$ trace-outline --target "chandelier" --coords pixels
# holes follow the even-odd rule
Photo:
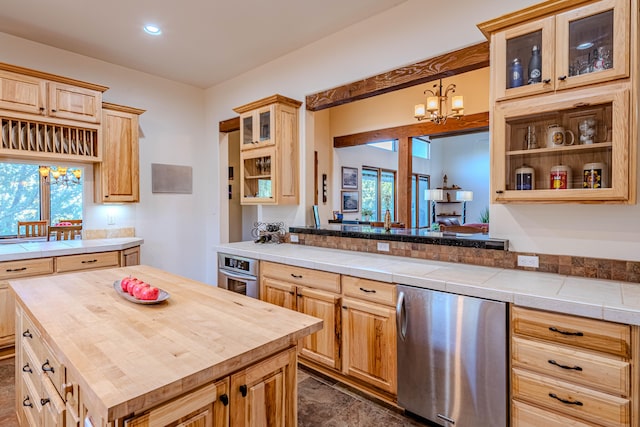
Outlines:
[[[39,174],[44,178],[45,182],[52,184],[68,186],[74,184],[80,184],[80,180],[82,175],[82,169],[70,169],[67,167],[56,166],[54,170],[51,166],[39,166]]]
[[[444,124],[449,117],[453,117],[457,119],[463,116],[464,109],[463,100],[463,96],[451,96],[451,105],[450,112],[447,106],[447,101],[450,93],[455,93],[456,84],[449,84],[443,92],[442,78],[438,83],[433,85],[433,89],[437,88],[437,91],[428,89],[424,91],[424,95],[431,94],[427,98],[426,108],[424,104],[417,104],[414,108],[414,117],[419,121],[428,120],[436,124]]]

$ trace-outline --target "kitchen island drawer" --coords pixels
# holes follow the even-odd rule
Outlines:
[[[630,354],[630,326],[616,323],[530,309],[514,306],[512,310],[512,317],[513,333],[538,338],[545,340],[612,354],[628,358]]]
[[[395,285],[387,283],[370,280],[348,276],[342,276],[342,283],[345,295],[357,298],[387,305],[395,306],[396,302],[396,294]]]
[[[596,427],[595,425],[584,422],[558,414],[515,400],[514,399],[512,407],[512,427],[538,427],[542,425],[546,427]]]
[[[629,396],[630,390],[630,363],[614,356],[599,355],[549,343],[545,343],[514,337],[512,341],[512,365],[527,368],[552,377],[581,384],[591,388],[595,388],[618,395]]]
[[[25,260],[0,262],[0,279],[10,279],[48,274],[52,274],[54,270],[53,265],[53,258],[40,258],[38,259],[31,259]]]
[[[260,272],[262,276],[282,280],[287,282],[337,293],[341,293],[340,284],[340,274],[299,267],[269,262],[262,262],[260,268]]]
[[[119,251],[112,251],[110,252],[106,252],[87,254],[58,257],[56,260],[56,272],[66,272],[102,268],[119,266]]]
[[[630,400],[592,390],[576,385],[514,368],[512,368],[512,388],[513,398],[536,404],[569,416],[611,427],[621,427],[630,426]]]

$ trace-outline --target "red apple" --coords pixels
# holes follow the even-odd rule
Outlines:
[[[159,289],[155,287],[151,286],[148,286],[141,290],[138,298],[142,300],[157,300],[159,295]]]
[[[142,282],[134,286],[134,289],[133,296],[138,299],[142,299],[139,297],[141,296],[144,289],[150,287],[150,285],[148,283]]]
[[[133,292],[135,285],[142,283],[143,282],[139,279],[135,278],[129,282],[128,288],[127,290],[129,294],[133,296]]]
[[[128,292],[128,286],[132,279],[131,276],[130,276],[122,279],[120,284],[122,289],[124,292]]]

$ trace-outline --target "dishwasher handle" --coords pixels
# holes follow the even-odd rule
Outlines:
[[[398,297],[396,308],[396,319],[397,335],[402,341],[406,341],[407,324],[405,300],[405,296],[404,292],[400,291]]]

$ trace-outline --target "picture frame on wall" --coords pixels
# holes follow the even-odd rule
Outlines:
[[[359,191],[341,191],[341,200],[342,212],[359,212]]]
[[[354,189],[354,190],[358,189],[358,168],[346,167],[342,167],[342,188],[345,189]]]

